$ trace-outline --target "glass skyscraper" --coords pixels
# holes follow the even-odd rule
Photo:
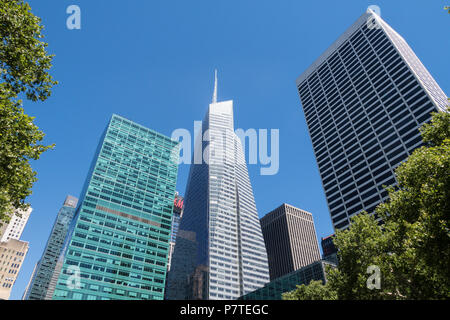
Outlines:
[[[61,209],[59,210],[49,237],[41,258],[36,265],[31,278],[30,282],[24,295],[24,300],[44,300],[46,296],[50,281],[55,270],[56,264],[62,250],[65,238],[66,238],[69,226],[73,218],[78,201],[78,199],[72,196],[67,196]]]
[[[173,216],[172,223],[171,242],[175,243],[176,241],[177,234],[179,229],[179,225],[182,217],[183,211],[184,202],[184,198],[177,193],[175,197],[174,203]]]
[[[351,217],[364,210],[372,214],[379,203],[387,199],[388,195],[382,186],[396,184],[394,169],[418,147],[422,145],[419,127],[430,119],[432,111],[444,111],[447,104],[447,97],[402,37],[374,12],[369,9],[296,80],[298,89],[334,228],[339,229],[347,228]]]
[[[196,137],[195,148],[185,194],[185,206],[178,233],[168,280],[167,299],[235,299],[262,286],[269,281],[267,255],[248,174],[241,142],[234,132],[232,101],[217,102],[217,80],[213,100],[203,121],[201,133]]]
[[[136,299],[147,299],[163,300],[170,235],[179,157],[179,143],[167,137],[117,115],[113,115],[101,139],[86,180],[64,249],[61,270],[57,279],[53,299],[83,300]]]
[[[174,201],[173,215],[172,220],[172,225],[170,241],[170,246],[168,264],[168,272],[170,271],[171,263],[171,259],[176,241],[177,234],[179,229],[180,222],[182,217],[183,211],[184,202],[184,198],[177,193],[176,193]]]

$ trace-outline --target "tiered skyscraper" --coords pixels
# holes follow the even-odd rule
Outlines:
[[[67,196],[62,207],[57,214],[54,224],[41,258],[36,265],[25,293],[23,299],[28,300],[45,300],[49,286],[49,284],[55,270],[57,261],[61,253],[66,236],[71,222],[73,218],[78,201],[78,199],[72,196]]]
[[[382,186],[396,184],[394,169],[418,147],[422,144],[418,127],[431,119],[430,112],[446,110],[447,97],[402,37],[375,13],[369,9],[304,72],[296,81],[308,128],[312,142],[334,228],[339,229],[349,227],[349,218],[363,210],[372,213],[377,205],[388,197]]]
[[[167,137],[114,114],[101,139],[86,180],[64,250],[59,274],[52,299],[83,300],[134,299],[163,300],[168,257],[170,235],[179,157],[179,143]]]
[[[266,251],[246,165],[241,142],[234,132],[233,101],[217,102],[217,76],[213,100],[204,119],[200,135],[196,137],[194,154],[185,194],[185,207],[178,234],[174,251],[171,270],[169,274],[167,299],[235,299],[262,286],[269,281],[269,275]],[[198,162],[198,156],[205,156]]]

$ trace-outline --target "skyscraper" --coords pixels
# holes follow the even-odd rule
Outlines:
[[[10,220],[7,224],[3,224],[0,236],[0,242],[5,242],[11,239],[19,240],[21,236],[26,225],[30,215],[33,209],[31,207],[26,210],[17,209],[13,212]]]
[[[298,89],[334,228],[341,229],[349,226],[349,218],[363,210],[372,213],[377,205],[389,196],[382,186],[396,184],[394,169],[418,147],[422,144],[418,127],[431,119],[430,112],[437,111],[444,111],[447,104],[446,96],[403,38],[375,13],[369,9],[314,62],[296,81]]]
[[[46,296],[49,285],[49,283],[55,269],[57,261],[61,253],[66,236],[71,222],[73,218],[78,201],[78,198],[68,195],[65,200],[62,207],[57,214],[54,224],[41,258],[37,263],[34,270],[28,286],[24,295],[24,299],[28,300],[44,300]]]
[[[265,248],[241,142],[234,132],[233,101],[217,102],[217,75],[216,77],[213,100],[204,119],[201,132],[196,138],[194,153],[185,194],[185,207],[176,242],[168,282],[168,299],[235,299],[262,286],[269,281],[266,249]]]
[[[64,246],[60,272],[56,282],[53,299],[93,300],[124,299],[163,300],[171,226],[178,166],[179,144],[167,137],[117,115],[113,115],[101,139],[81,194],[80,201],[70,228],[69,235]]]
[[[168,262],[168,273],[170,270],[171,263],[171,259],[173,252],[173,251],[175,244],[180,222],[182,217],[183,212],[184,198],[178,194],[178,191],[175,196],[173,210],[172,225],[170,243],[169,257]]]
[[[11,212],[11,220],[7,223],[3,223],[0,229],[0,300],[5,300],[9,299],[10,294],[29,248],[29,243],[24,241],[19,240],[21,236],[32,211],[31,206],[26,210],[18,209]]]
[[[298,269],[320,260],[320,255],[315,228],[314,222],[312,214],[308,212],[287,204],[284,204],[265,215],[260,221],[268,256],[270,275],[271,280],[281,277]]]
[[[5,242],[0,242],[0,300],[8,300],[13,286],[16,280],[26,255],[29,247],[29,243],[22,241],[14,239],[10,239]]]

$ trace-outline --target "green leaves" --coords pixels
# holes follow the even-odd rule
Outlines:
[[[17,95],[24,92],[29,100],[35,101],[39,100],[44,101],[50,96],[52,86],[57,83],[47,72],[51,67],[52,55],[48,55],[46,51],[47,44],[39,40],[43,38],[42,32],[43,27],[40,19],[32,14],[30,6],[22,0],[0,0],[0,75],[4,85],[7,90]]]
[[[431,122],[422,126],[420,130],[424,142],[432,146],[436,146],[442,144],[445,139],[450,139],[450,116],[449,109],[447,109],[447,112],[442,112],[438,113],[433,117]]]
[[[284,295],[284,299],[311,299],[320,295],[325,298],[324,292],[337,299],[450,299],[450,293],[450,125],[450,114],[445,112],[434,113],[430,123],[421,128],[422,137],[427,146],[416,149],[407,160],[396,169],[397,186],[385,188],[389,194],[389,201],[378,206],[376,212],[384,222],[381,227],[373,216],[361,213],[352,218],[352,224],[347,230],[337,231],[334,241],[338,251],[339,265],[337,269],[330,269],[327,273],[327,285],[312,283],[308,286],[301,286],[296,290]],[[376,265],[381,271],[381,289],[369,289],[367,285],[367,267],[371,265]]]
[[[54,146],[45,146],[39,143],[44,138],[44,134],[37,126],[33,124],[33,118],[25,114],[18,101],[10,100],[11,95],[5,94],[5,89],[0,86],[0,144],[2,147],[0,149],[0,220],[9,220],[8,215],[12,210],[12,208],[19,208],[26,209],[28,205],[24,203],[25,198],[31,194],[31,188],[36,179],[36,174],[32,169],[29,163],[30,159],[37,160],[43,152]]]
[[[43,152],[53,147],[40,144],[45,135],[33,122],[34,118],[25,114],[18,96],[23,93],[30,100],[35,101],[39,100],[44,101],[50,96],[52,86],[57,83],[48,73],[53,56],[46,53],[47,44],[41,41],[43,27],[39,18],[32,14],[30,6],[22,0],[0,0],[0,147],[0,223],[9,221],[11,212],[16,208],[25,209],[29,206],[25,203],[25,198],[31,194],[31,188],[36,179],[36,175],[29,163],[29,159],[37,160]]]
[[[398,287],[411,299],[448,299],[450,295],[450,237],[449,233],[450,203],[450,119],[449,114],[441,112],[434,115],[432,121],[421,129],[425,141],[430,146],[416,149],[406,162],[399,166],[396,171],[399,191],[389,190],[390,201],[378,207],[377,211],[382,214],[389,215],[386,219],[386,228],[389,232],[392,244],[390,257],[393,271],[402,281],[398,281]]]
[[[296,290],[282,294],[283,300],[336,300],[336,294],[330,290],[327,284],[323,285],[321,281],[316,281],[312,280],[309,285],[299,285]]]

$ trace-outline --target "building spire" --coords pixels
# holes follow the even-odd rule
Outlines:
[[[217,78],[217,69],[215,69],[215,80],[214,89],[212,103],[217,103],[217,81],[218,83]]]

